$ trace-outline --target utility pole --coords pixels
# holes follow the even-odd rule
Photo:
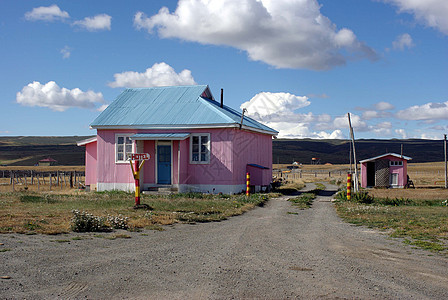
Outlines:
[[[445,168],[445,187],[447,190],[448,186],[448,181],[447,164],[447,136],[448,135],[444,134],[444,152]]]
[[[354,167],[355,167],[354,171],[355,175],[354,180],[354,192],[357,193],[359,185],[358,184],[358,172],[356,156],[355,143],[355,141],[353,129],[351,124],[350,113],[348,113],[348,119],[350,131],[351,140],[352,140],[353,153]]]

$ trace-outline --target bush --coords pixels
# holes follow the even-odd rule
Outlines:
[[[91,232],[106,231],[110,231],[110,227],[106,225],[106,218],[93,215],[83,211],[73,210],[73,216],[71,220],[71,229],[76,232]]]
[[[71,220],[71,229],[76,232],[99,232],[110,231],[113,229],[128,229],[128,217],[116,216],[111,216],[109,215],[106,217],[95,216],[86,212],[81,212],[77,210],[73,210],[73,216]]]
[[[369,192],[361,191],[360,192],[351,194],[351,200],[349,201],[366,204],[370,204],[374,202],[374,198],[367,193]],[[336,199],[344,201],[347,201],[347,191],[345,190],[341,190],[335,197]]]

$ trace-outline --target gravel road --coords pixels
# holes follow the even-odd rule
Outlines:
[[[0,279],[0,298],[5,299],[231,299],[278,299],[293,298],[316,299],[448,299],[448,259],[433,253],[415,249],[376,231],[344,223],[336,215],[331,199],[333,186],[328,186],[329,191],[325,191],[315,201],[311,209],[299,210],[286,201],[286,197],[271,200],[264,206],[222,222],[192,225],[182,224],[169,227],[164,231],[124,232],[102,234],[103,238],[90,234],[72,234],[53,236],[8,234],[0,236],[0,249],[10,249],[0,253],[0,276],[10,276],[10,279]],[[129,239],[120,238],[113,240],[104,238],[118,233],[130,235]]]

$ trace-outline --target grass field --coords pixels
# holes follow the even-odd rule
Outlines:
[[[6,233],[11,232],[31,234],[35,233],[54,234],[70,232],[70,220],[73,216],[72,210],[84,211],[96,216],[121,216],[129,218],[128,225],[130,230],[136,230],[140,228],[161,229],[160,225],[166,225],[178,222],[198,222],[219,221],[235,215],[241,214],[267,200],[268,196],[264,194],[256,194],[249,197],[242,195],[231,196],[192,194],[180,194],[168,196],[155,196],[143,195],[141,202],[150,206],[151,210],[133,209],[134,201],[134,194],[122,192],[91,192],[53,193],[18,192],[14,193],[0,193],[0,233]]]
[[[393,237],[397,237],[404,238],[404,242],[418,247],[440,252],[448,254],[448,208],[447,204],[448,194],[448,190],[444,189],[368,189],[366,195],[352,201],[341,200],[336,203],[336,207],[339,215],[348,222],[359,225],[362,225],[386,231]]]

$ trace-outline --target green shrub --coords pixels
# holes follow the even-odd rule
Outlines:
[[[353,193],[352,192],[350,201],[360,203],[366,204],[370,204],[374,202],[374,198],[367,193],[369,192],[361,191],[357,193]],[[335,198],[339,200],[346,201],[347,201],[347,191],[345,190],[343,190],[336,194]]]

